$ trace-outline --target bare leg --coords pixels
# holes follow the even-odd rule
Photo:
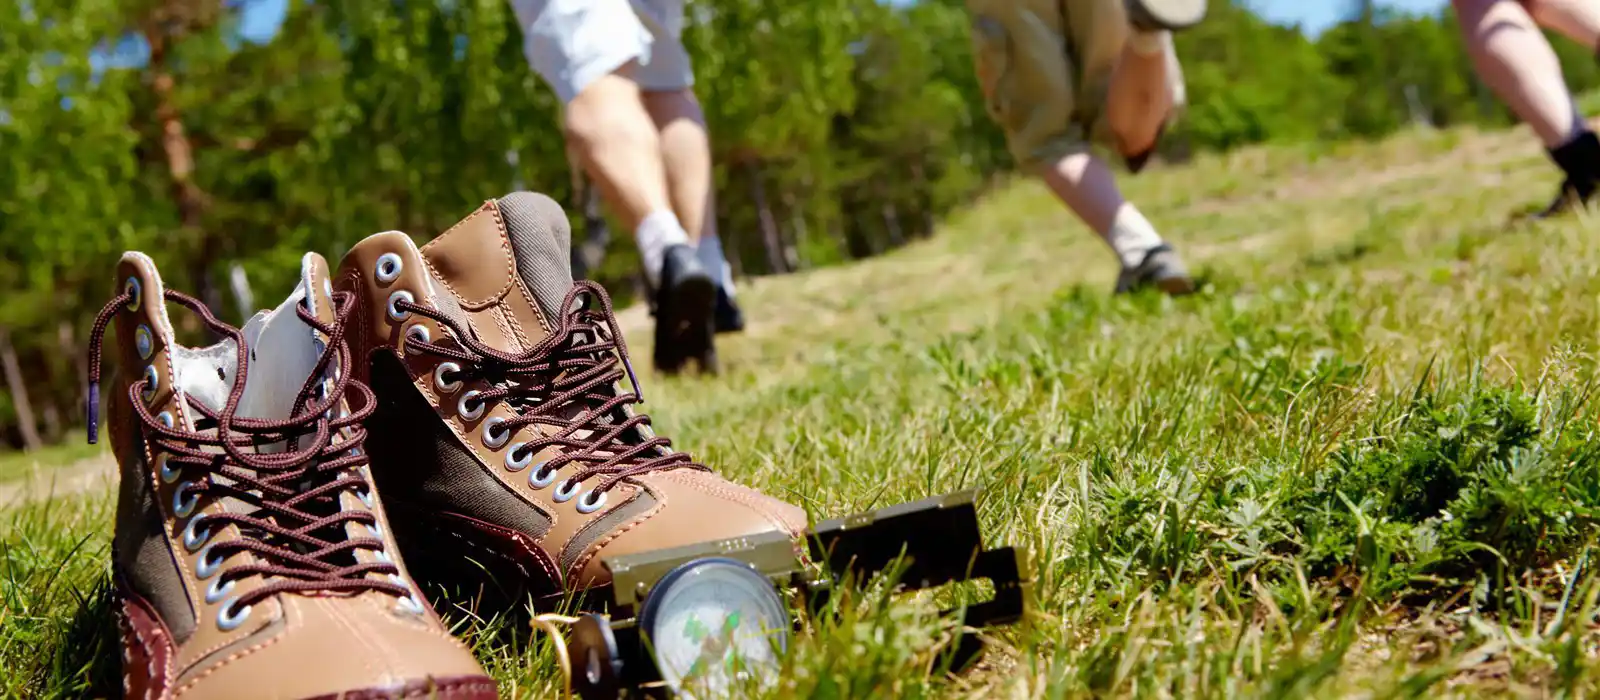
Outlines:
[[[671,209],[660,137],[654,124],[644,106],[638,85],[626,75],[626,66],[623,71],[603,76],[587,86],[567,105],[564,126],[570,146],[629,230],[637,230],[642,222],[653,213]]]
[[[1469,52],[1481,77],[1536,134],[1546,147],[1553,149],[1571,140],[1584,127],[1565,83],[1559,62],[1548,42],[1525,7],[1514,0],[1453,0]]]
[[[1110,246],[1121,262],[1122,272],[1118,282],[1118,291],[1124,291],[1147,284],[1153,284],[1171,294],[1181,294],[1193,291],[1193,284],[1183,264],[1137,208],[1125,200],[1115,182],[1113,174],[1103,161],[1087,153],[1074,153],[1042,168],[1039,174],[1057,196]]]
[[[700,263],[717,282],[720,289],[717,311],[719,331],[733,331],[743,327],[742,314],[734,301],[735,291],[730,267],[726,260],[718,233],[715,213],[709,138],[701,105],[691,89],[665,91],[648,91],[644,93],[645,105],[660,132],[663,160],[674,211],[691,238],[697,238],[696,247]]]
[[[659,133],[660,151],[672,207],[691,239],[697,239],[702,235],[716,235],[714,218],[707,215],[711,206],[711,161],[705,120],[701,107],[692,91],[685,90],[643,93],[645,107]]]
[[[1111,170],[1099,159],[1087,153],[1074,153],[1041,170],[1041,177],[1054,193],[1093,230],[1102,234],[1110,229],[1120,208],[1129,206],[1116,184]]]
[[[1593,0],[1524,0],[1523,4],[1536,22],[1541,26],[1557,32],[1578,43],[1593,50],[1600,49],[1600,3]]]

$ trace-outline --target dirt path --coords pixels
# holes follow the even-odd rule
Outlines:
[[[96,489],[110,489],[116,482],[116,465],[110,454],[80,460],[61,467],[37,469],[24,478],[0,484],[0,508],[17,505],[31,501],[85,492]]]

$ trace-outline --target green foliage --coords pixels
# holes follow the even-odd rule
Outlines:
[[[1587,442],[1595,431],[1579,390],[1564,387],[1542,397],[1494,387],[1473,387],[1450,399],[1432,393],[1416,397],[1399,416],[1376,415],[1372,434],[1350,442],[1333,455],[1329,466],[1315,474],[1307,492],[1290,501],[1297,527],[1303,532],[1306,561],[1324,569],[1347,564],[1379,569],[1386,585],[1420,584],[1450,586],[1473,582],[1480,576],[1540,565],[1542,552],[1566,550],[1591,534],[1600,482],[1600,457]]]
[[[153,253],[174,288],[198,293],[227,317],[242,321],[223,280],[237,264],[253,284],[255,303],[266,304],[294,280],[295,260],[307,249],[336,260],[357,239],[395,228],[425,241],[481,202],[519,185],[548,193],[579,214],[556,98],[526,64],[522,34],[506,0],[290,2],[283,28],[263,44],[238,39],[240,14],[253,0],[72,0],[9,4],[1,12],[0,76],[0,290],[0,325],[9,329],[36,399],[33,411],[75,416],[84,330],[110,285],[104,274],[120,250],[138,248]],[[1007,176],[1012,166],[1001,133],[985,113],[970,54],[970,18],[961,0],[758,2],[754,0],[693,0],[685,33],[712,139],[717,223],[736,270],[768,274],[876,255],[932,233],[935,221]],[[1317,37],[1267,23],[1236,0],[1213,1],[1210,21],[1178,37],[1191,106],[1164,146],[1169,158],[1269,141],[1308,141],[1382,135],[1419,119],[1440,126],[1478,120],[1503,122],[1508,116],[1472,76],[1453,18],[1361,12]],[[596,276],[629,303],[637,266],[627,231],[618,231]],[[1579,90],[1600,83],[1600,66],[1584,48],[1555,41],[1567,78]],[[0,396],[0,441],[13,442],[12,400]],[[187,157],[169,149],[180,126]],[[178,172],[195,194],[186,208]],[[190,21],[151,21],[172,10]],[[170,79],[170,96],[155,90]]]
[[[766,697],[1112,697],[1267,698],[1593,696],[1600,687],[1595,453],[1600,407],[1591,399],[1600,376],[1600,241],[1593,221],[1575,218],[1510,233],[1490,226],[1557,183],[1553,171],[1529,186],[1486,177],[1443,155],[1460,148],[1491,172],[1534,172],[1543,157],[1521,132],[1465,129],[1329,147],[1281,146],[1210,156],[1125,182],[1130,196],[1171,224],[1209,288],[1191,299],[1108,296],[1113,273],[1102,241],[1068,225],[1058,201],[1034,182],[995,189],[978,205],[951,216],[937,238],[862,263],[749,285],[741,294],[764,326],[719,344],[726,374],[712,378],[644,377],[658,431],[730,479],[804,506],[815,520],[976,486],[987,543],[1025,547],[1036,612],[1021,625],[994,632],[991,653],[971,672],[946,675],[937,664],[959,622],[933,614],[964,602],[963,592],[886,600],[874,586],[834,596],[838,615],[806,621]],[[81,480],[76,454],[56,453],[29,464],[0,462],[0,697],[103,697],[117,694],[117,642],[105,591],[113,513],[111,464]],[[512,698],[558,696],[559,669],[552,639],[464,597],[429,596]],[[649,355],[646,319],[623,320],[636,357]],[[1318,197],[1280,197],[1285,171]],[[1384,179],[1351,179],[1361,169],[1387,169]],[[1223,188],[1248,206],[1209,196]]]

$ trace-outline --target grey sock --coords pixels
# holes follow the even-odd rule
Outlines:
[[[715,235],[703,235],[698,242],[697,253],[702,265],[717,281],[727,295],[731,297],[735,294],[731,274],[731,266],[726,262],[719,236]]]

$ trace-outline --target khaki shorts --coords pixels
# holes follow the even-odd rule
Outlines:
[[[676,91],[693,86],[693,75],[689,56],[680,38],[684,23],[684,0],[510,0],[524,34],[524,52],[532,68],[552,87],[563,104],[569,103],[589,85],[633,60],[639,63],[629,76],[645,91]]]
[[[1031,169],[1058,161],[1062,156],[1085,151],[1090,143],[1112,144],[1111,132],[1102,115],[1111,75],[1130,32],[1123,0],[966,0],[971,14],[975,60],[988,111],[1005,132],[1010,150],[1020,166]],[[1184,103],[1184,84],[1180,66],[1169,42],[1167,48],[1169,85],[1175,107]]]

